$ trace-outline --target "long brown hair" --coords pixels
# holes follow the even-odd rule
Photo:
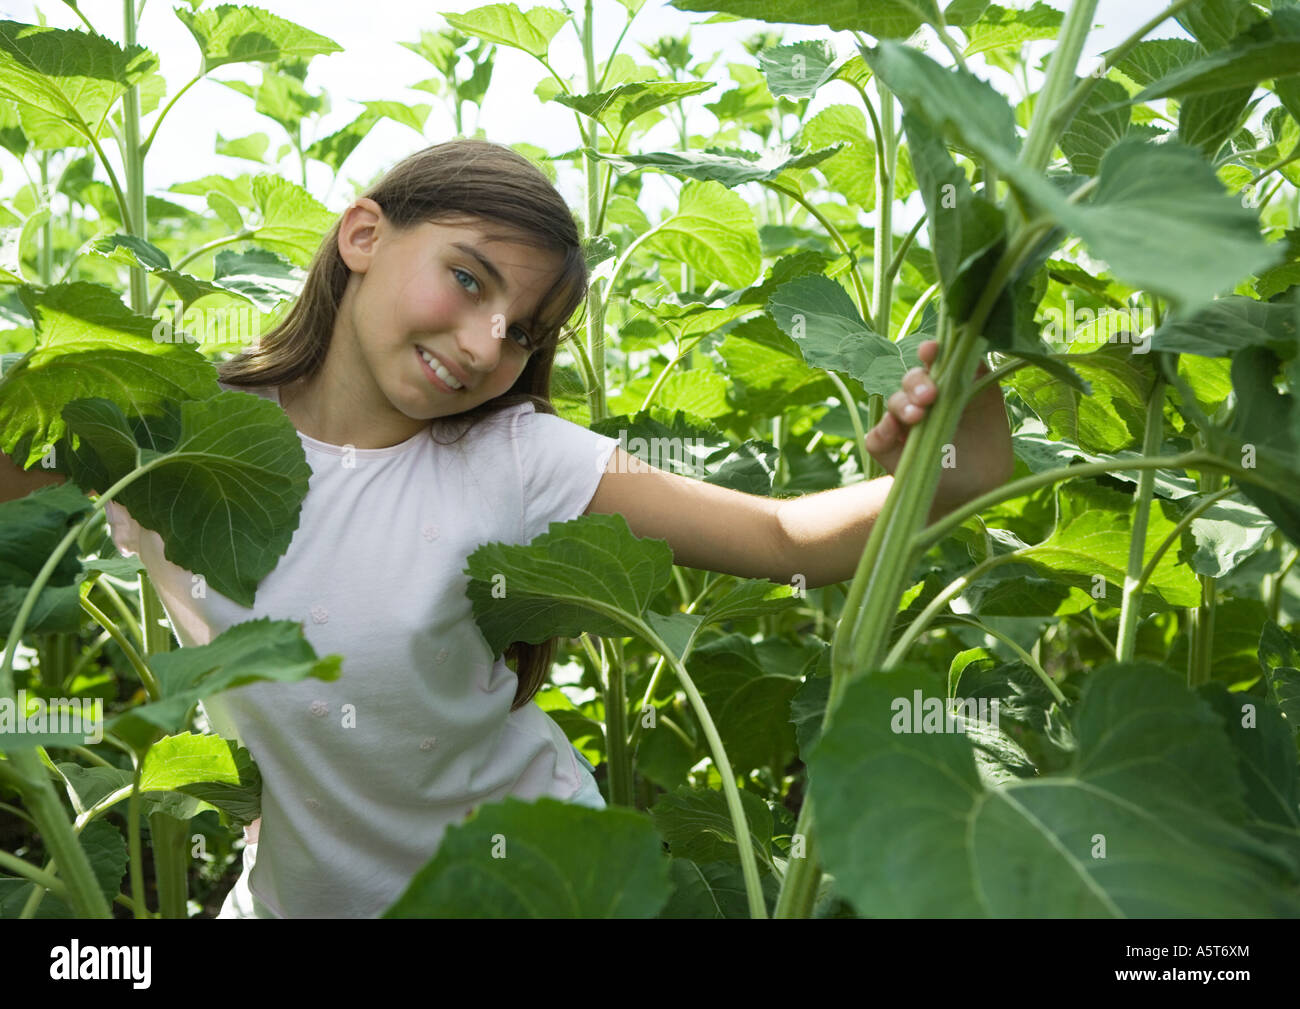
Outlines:
[[[511,148],[481,139],[458,138],[420,150],[395,165],[362,195],[375,201],[397,230],[425,223],[480,220],[506,226],[512,233],[486,236],[560,252],[564,260],[557,278],[526,325],[533,338],[533,348],[521,375],[506,393],[447,419],[464,425],[456,442],[475,424],[511,406],[530,401],[538,413],[557,413],[550,399],[551,374],[557,345],[574,334],[566,326],[584,301],[589,277],[577,224],[569,207],[540,169]],[[337,247],[341,216],[324,238],[309,267],[302,291],[285,315],[257,344],[217,366],[220,381],[239,387],[278,386],[313,375],[323,366],[350,272]],[[556,653],[558,638],[535,644],[514,641],[505,651],[505,659],[514,661],[518,682],[512,711],[529,702],[548,677]]]

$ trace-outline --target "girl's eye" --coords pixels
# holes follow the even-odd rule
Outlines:
[[[462,277],[468,278],[475,286],[475,291],[470,293],[476,293],[478,282],[473,276],[466,271],[457,268],[453,268],[453,274],[456,275],[458,280]],[[466,285],[462,284],[463,288]]]
[[[511,331],[519,341],[519,345],[526,350],[531,350],[533,341],[531,335],[526,331],[518,327],[514,327]],[[470,293],[475,293],[478,286],[478,281],[471,274],[464,270],[457,268],[453,268],[452,271],[459,281],[461,277],[468,278],[474,285],[476,289]],[[462,283],[462,285],[467,290],[471,290]]]

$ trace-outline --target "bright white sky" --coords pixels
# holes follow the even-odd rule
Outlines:
[[[267,0],[266,9],[335,40],[344,51],[313,59],[306,86],[327,91],[335,108],[321,125],[321,137],[344,125],[362,110],[356,100],[392,99],[434,105],[423,138],[399,124],[383,120],[350,156],[336,184],[323,164],[313,162],[308,187],[334,210],[344,209],[358,180],[362,185],[401,157],[453,135],[451,116],[439,98],[406,86],[436,74],[430,65],[398,43],[417,40],[422,29],[436,30],[446,25],[436,11],[461,12],[480,6],[482,0],[443,0],[429,4],[395,0]],[[259,170],[254,163],[212,154],[216,132],[230,139],[261,130],[271,137],[273,152],[284,138],[277,124],[254,113],[251,101],[208,79],[191,88],[169,115],[148,158],[146,184],[151,192],[210,173],[233,174]],[[540,103],[531,92],[546,71],[528,55],[499,46],[496,67],[480,123],[490,139],[506,143],[527,141],[557,153],[578,143],[572,111],[555,103]],[[776,27],[753,21],[700,25],[709,15],[682,13],[661,0],[648,0],[619,49],[641,62],[649,62],[639,44],[690,31],[695,59],[723,52],[707,76],[722,85],[692,100],[688,124],[695,132],[713,132],[718,123],[703,105],[733,86],[725,65],[729,61],[753,62],[739,42],[758,31]],[[140,42],[159,53],[170,95],[198,69],[195,42],[164,0],[148,0],[138,33]],[[1165,0],[1101,0],[1083,63],[1122,39],[1167,4]],[[24,0],[0,0],[0,17],[35,24],[39,6],[50,25],[72,28],[80,24],[68,6],[49,0],[38,5]],[[613,0],[595,0],[597,59],[607,56],[625,21],[625,9]],[[121,40],[122,0],[82,0],[80,8],[102,34]],[[583,65],[576,32],[566,27],[552,44],[552,62],[562,73]],[[813,38],[832,39],[841,55],[852,53],[852,36],[822,28],[784,26],[785,42]],[[26,178],[7,153],[0,151],[0,192],[11,194]],[[637,147],[648,150],[676,145],[672,126],[661,122]],[[824,87],[811,108],[857,99],[845,84]],[[581,205],[581,179],[564,165],[559,187],[573,206]],[[679,184],[658,173],[647,173],[647,195],[652,203],[656,187],[666,202]],[[257,67],[236,64],[216,69],[216,77],[258,81]],[[1185,34],[1170,20],[1152,35],[1168,37]],[[296,180],[298,170],[292,157],[281,163],[280,171]],[[1028,7],[1028,0],[1003,0],[1005,6]],[[1035,55],[1040,57],[1048,43],[1036,43]]]

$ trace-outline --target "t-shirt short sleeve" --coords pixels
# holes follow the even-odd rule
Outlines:
[[[581,515],[593,498],[613,450],[619,445],[618,440],[595,432],[558,416],[536,412],[531,404],[525,404],[514,418],[513,438],[522,477],[523,507],[523,543],[547,531],[549,523],[568,521]]]

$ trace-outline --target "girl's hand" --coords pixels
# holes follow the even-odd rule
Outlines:
[[[936,501],[945,507],[955,507],[1006,483],[1011,477],[1014,467],[1009,425],[1001,388],[995,383],[985,389],[965,407],[953,439],[953,467],[943,469],[936,493]],[[911,369],[904,375],[901,388],[886,401],[887,411],[878,424],[866,434],[865,444],[869,454],[893,475],[911,427],[922,419],[937,396],[937,389],[927,371],[937,357],[939,343],[928,339],[918,346],[918,355],[925,366]],[[975,375],[976,380],[990,371],[982,361]]]

